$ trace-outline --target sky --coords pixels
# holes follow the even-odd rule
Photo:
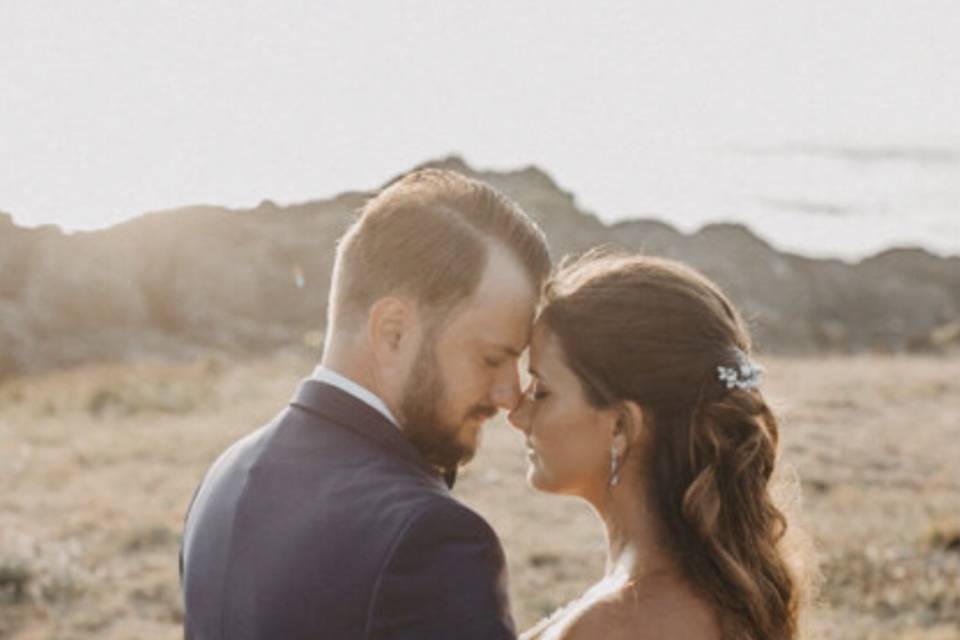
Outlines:
[[[346,190],[370,189],[421,162],[455,153],[482,169],[511,169],[534,164],[545,170],[583,206],[610,220],[668,208],[704,180],[704,165],[683,159],[728,148],[771,148],[799,144],[960,149],[960,4],[956,0],[668,2],[407,1],[381,2],[208,0],[204,2],[0,0],[0,207],[22,225],[57,224],[68,230],[100,228],[144,212],[200,203],[250,208],[266,197],[282,204],[327,197]]]

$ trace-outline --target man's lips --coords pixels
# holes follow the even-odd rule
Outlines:
[[[469,412],[467,416],[467,421],[472,422],[477,421],[482,422],[492,418],[496,415],[497,411],[496,408],[488,407],[480,407],[482,408],[477,408]]]

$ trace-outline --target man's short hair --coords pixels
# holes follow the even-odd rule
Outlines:
[[[421,169],[408,174],[389,185],[363,207],[358,218],[339,241],[334,269],[330,321],[351,322],[364,317],[376,300],[391,294],[407,295],[430,312],[445,313],[474,292],[482,277],[492,245],[499,244],[515,257],[528,275],[533,289],[538,293],[551,268],[549,250],[543,232],[512,200],[488,185],[449,170]]]

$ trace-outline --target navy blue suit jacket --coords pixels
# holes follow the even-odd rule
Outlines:
[[[441,477],[392,423],[369,405],[331,385],[309,380],[302,383],[289,407],[269,423],[231,446],[214,462],[196,492],[186,519],[181,554],[181,572],[185,611],[185,637],[191,640],[400,639],[503,639],[516,637],[507,597],[504,553],[494,532],[481,517],[453,498]]]

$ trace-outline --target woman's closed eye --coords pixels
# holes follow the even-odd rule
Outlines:
[[[538,401],[547,398],[550,394],[550,392],[540,384],[534,384],[531,390],[531,396],[534,401]]]

